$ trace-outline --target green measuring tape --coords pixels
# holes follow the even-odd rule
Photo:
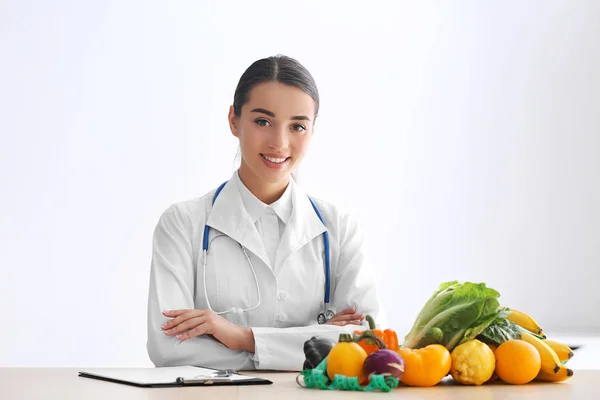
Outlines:
[[[298,385],[305,388],[314,388],[324,390],[358,391],[371,392],[378,391],[385,392],[389,392],[398,386],[399,382],[395,377],[376,374],[372,375],[367,386],[362,387],[356,377],[348,377],[337,374],[331,382],[326,372],[326,365],[327,357],[314,369],[310,370],[304,370],[295,378]],[[303,376],[303,385],[298,379]]]

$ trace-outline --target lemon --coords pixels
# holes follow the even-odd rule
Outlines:
[[[484,343],[475,339],[466,342],[454,348],[451,354],[452,363],[450,372],[453,378],[458,382],[465,385],[481,385],[490,379],[495,369],[495,356],[491,349]]]

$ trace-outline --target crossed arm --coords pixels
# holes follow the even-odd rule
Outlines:
[[[194,309],[193,290],[194,279],[191,242],[186,218],[174,207],[170,207],[161,217],[154,233],[148,305],[148,332],[147,351],[155,366],[196,365],[212,368],[299,370],[304,362],[303,343],[313,336],[321,336],[336,341],[342,332],[350,332],[363,322],[364,316],[353,308],[347,308],[337,314],[326,324],[287,328],[253,327],[240,327],[210,310]],[[341,253],[339,263],[344,266],[337,269],[334,299],[338,305],[365,304],[365,312],[376,314],[379,310],[374,287],[371,283],[357,284],[363,265],[362,251]],[[360,240],[355,235],[346,240]],[[357,243],[351,243],[352,248],[357,249]]]

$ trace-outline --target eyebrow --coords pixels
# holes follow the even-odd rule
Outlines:
[[[261,108],[255,108],[257,109],[253,109],[252,112],[256,112],[265,114],[271,117],[275,118],[276,116],[274,112]],[[291,120],[303,120],[312,121],[306,116],[293,116],[292,115]]]

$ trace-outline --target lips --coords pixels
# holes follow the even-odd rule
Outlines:
[[[261,154],[264,165],[273,170],[281,170],[286,168],[291,158],[283,155],[276,155],[275,157],[271,157],[274,155],[265,154]]]
[[[284,155],[268,154],[261,154],[262,158],[272,163],[278,164],[287,161],[290,157]]]

